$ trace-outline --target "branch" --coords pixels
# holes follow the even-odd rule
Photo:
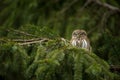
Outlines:
[[[35,39],[25,40],[16,40],[16,42],[19,42],[18,45],[26,45],[33,44],[37,43],[46,42],[52,39],[44,38],[37,38],[39,39]],[[69,43],[69,41],[63,38],[60,38],[61,41],[65,42],[66,45],[68,41]],[[14,39],[13,41],[15,41]],[[20,44],[20,42],[21,42],[21,43]]]
[[[38,41],[34,41],[30,40],[32,41],[28,40],[28,42],[18,43],[18,45],[28,45],[37,43],[46,42],[50,39],[42,38],[44,39],[36,40]]]
[[[59,14],[66,12],[71,6],[75,4],[78,0],[73,0],[69,5],[61,10]]]
[[[35,38],[33,39],[14,39],[10,41],[19,42],[29,42],[42,40],[43,38]],[[44,39],[48,39],[46,38],[44,38]]]
[[[37,38],[39,39],[35,39],[25,40],[15,40],[19,42],[20,41],[21,41],[21,43],[18,43],[18,45],[26,45],[38,43],[45,42],[49,41],[51,39],[45,38]],[[63,38],[60,38],[62,42],[63,41],[64,41],[66,45],[68,43],[66,42],[70,42],[69,41]],[[15,41],[14,39],[13,41]],[[24,42],[22,42],[22,41],[23,41]]]
[[[88,6],[92,1],[91,0],[87,0],[81,8],[80,11],[82,12],[86,6]]]
[[[10,32],[12,31],[18,33],[23,34],[27,36],[38,37],[35,35],[33,35],[23,31],[16,30],[10,29],[12,30],[6,30]]]
[[[45,42],[51,39],[45,38],[40,38],[28,39],[10,39],[0,38],[0,42],[6,42],[4,43],[9,42],[14,42],[18,44],[19,45],[26,45],[38,43]]]
[[[101,0],[90,0],[92,1],[99,5],[108,9],[112,11],[119,12],[120,14],[120,9],[117,7],[111,5],[107,3],[103,3],[99,1]]]

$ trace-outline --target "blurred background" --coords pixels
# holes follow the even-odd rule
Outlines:
[[[107,61],[110,65],[120,65],[120,18],[120,1],[118,0],[0,0],[0,35],[1,39],[3,37],[9,36],[8,32],[6,31],[5,30],[10,28],[18,30],[19,29],[22,27],[24,30],[25,26],[23,25],[36,25],[33,27],[36,27],[40,29],[44,27],[45,28],[52,30],[53,32],[58,34],[59,36],[69,40],[71,39],[71,35],[73,30],[78,29],[83,29],[87,31],[91,44],[93,51],[93,52],[103,59]],[[32,28],[28,26],[27,26],[26,28]]]

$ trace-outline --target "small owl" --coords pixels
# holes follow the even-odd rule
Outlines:
[[[72,34],[72,37],[71,41],[70,41],[73,46],[75,46],[87,49],[87,50],[91,51],[90,43],[88,38],[87,35],[86,31],[84,30],[74,30]]]

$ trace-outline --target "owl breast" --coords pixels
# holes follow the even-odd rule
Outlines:
[[[86,40],[84,38],[82,41],[82,48],[87,48],[88,45]]]
[[[87,48],[88,44],[86,40],[84,39],[80,40],[72,40],[71,44],[74,46],[80,47],[83,48]]]

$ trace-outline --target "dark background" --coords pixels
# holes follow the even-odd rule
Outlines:
[[[34,25],[41,29],[42,27],[47,28],[46,30],[50,29],[55,33],[64,38],[70,40],[71,38],[72,31],[76,29],[83,29],[87,31],[91,44],[93,51],[93,52],[103,59],[107,61],[110,65],[120,65],[120,8],[120,1],[118,0],[0,0],[0,38],[7,37],[9,37],[10,34],[5,30],[10,29],[14,29],[18,30],[22,28],[31,28],[29,27],[24,27],[24,25]]]

